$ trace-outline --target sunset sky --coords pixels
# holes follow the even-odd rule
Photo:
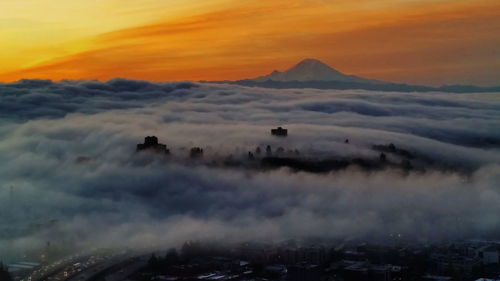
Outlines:
[[[12,81],[24,78],[65,79],[96,79],[105,80],[116,77],[164,81],[173,80],[226,80],[249,78],[266,74],[275,69],[284,70],[304,58],[317,58],[345,73],[391,81],[432,85],[459,84],[500,85],[500,0],[269,0],[265,1],[193,0],[1,0],[0,8],[0,81]]]

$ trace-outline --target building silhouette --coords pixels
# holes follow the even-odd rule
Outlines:
[[[272,156],[272,149],[270,145],[267,145],[266,150],[266,156]]]
[[[171,152],[170,151],[165,144],[162,144],[158,142],[158,138],[155,136],[146,136],[143,144],[137,144],[136,150],[137,152],[144,151],[153,151],[159,153],[169,154]]]
[[[194,147],[190,149],[190,157],[193,158],[201,158],[203,155],[203,149],[199,147]]]
[[[275,129],[271,129],[271,134],[274,136],[282,137],[286,137],[288,133],[288,130],[281,127],[279,127]]]

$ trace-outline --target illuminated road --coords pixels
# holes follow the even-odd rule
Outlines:
[[[94,281],[106,276],[106,281],[122,281],[143,267],[147,264],[147,256],[138,256],[134,257],[129,253],[124,251],[119,253],[109,253],[102,252],[98,253],[74,255],[57,261],[47,265],[42,266],[20,281]]]
[[[110,281],[122,281],[143,267],[147,264],[147,257],[140,257],[132,258],[127,255],[120,255],[103,262],[90,267],[70,277],[67,281],[86,281],[97,280],[105,276],[105,280]]]
[[[122,261],[125,257],[125,253],[114,254],[99,252],[101,253],[86,254],[74,255],[41,267],[20,281],[56,281],[77,280],[81,279],[73,279],[76,277],[82,277],[85,279],[105,269],[110,264]]]
[[[39,268],[23,279],[21,281],[35,281],[58,280],[64,280],[62,274],[64,275],[64,271],[67,274],[77,270],[74,266],[76,264],[81,263],[92,258],[94,256],[81,254],[71,256],[67,257],[54,262],[50,264],[44,265]]]

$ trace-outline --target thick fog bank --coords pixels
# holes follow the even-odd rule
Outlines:
[[[43,246],[49,241],[66,247],[171,245],[189,239],[224,239],[228,241],[290,238],[307,236],[342,237],[375,237],[380,240],[395,234],[412,239],[449,239],[469,237],[500,237],[500,93],[468,94],[431,93],[385,93],[365,91],[309,90],[280,90],[186,83],[154,83],[116,79],[107,82],[85,81],[24,81],[0,86],[0,253],[20,253]],[[439,164],[458,168],[456,172],[430,169],[405,173],[395,169],[367,172],[354,167],[332,173],[314,174],[281,169],[260,171],[199,165],[186,159],[191,147],[202,146],[208,159],[230,155],[243,157],[258,145],[296,149],[307,155],[377,158],[373,145],[390,143]],[[172,155],[166,159],[152,155],[135,153],[135,145],[149,135],[155,135],[171,149]],[[290,130],[287,138],[272,137],[268,131],[278,125]],[[399,161],[389,154],[389,160]]]

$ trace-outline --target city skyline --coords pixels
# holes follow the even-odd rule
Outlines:
[[[0,0],[0,170],[0,281],[367,281],[500,281],[500,0],[182,0]]]

